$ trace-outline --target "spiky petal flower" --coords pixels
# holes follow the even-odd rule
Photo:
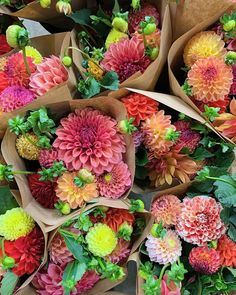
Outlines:
[[[30,78],[30,83],[29,85],[32,91],[38,96],[42,96],[52,88],[65,82],[68,80],[68,73],[66,69],[63,65],[58,57],[52,55],[52,56],[48,58],[44,58],[44,59],[42,63],[37,65],[37,68],[35,72]]]
[[[217,203],[215,199],[211,197],[203,196],[197,196],[191,199],[189,198],[184,198],[182,205],[182,210],[177,220],[176,229],[179,235],[188,243],[195,244],[200,246],[207,242],[218,239],[226,232],[226,228],[220,218],[220,213],[222,209],[220,203]]]
[[[217,250],[220,256],[220,261],[222,266],[236,268],[236,243],[230,239],[227,235],[223,235],[218,241]]]
[[[151,235],[148,236],[146,241],[145,244],[150,260],[157,263],[162,264],[174,263],[181,255],[182,249],[181,242],[179,238],[175,232],[171,230],[167,230],[167,232],[164,238],[156,238]]]
[[[225,44],[225,43],[215,32],[211,31],[205,31],[197,34],[192,37],[188,42],[184,49],[184,61],[186,66],[191,67],[192,67],[194,63],[200,59],[211,57],[214,57],[223,58],[226,53]]]
[[[34,101],[35,97],[33,93],[29,90],[24,87],[18,86],[10,86],[4,89],[0,95],[0,108],[5,112],[10,112],[16,109],[18,109],[30,103],[30,102]]]
[[[151,62],[149,58],[145,54],[144,43],[137,38],[133,37],[130,39],[123,39],[117,43],[111,45],[104,55],[104,59],[102,60],[101,64],[106,71],[115,71],[118,75],[120,83],[127,79],[137,72],[143,73],[148,66]]]
[[[106,257],[113,263],[116,264],[121,264],[123,263],[127,260],[131,250],[129,247],[130,247],[130,242],[123,239],[119,239],[116,247],[109,256]]]
[[[107,224],[113,231],[118,232],[120,226],[125,222],[126,222],[130,225],[133,225],[135,218],[133,214],[132,214],[127,210],[125,209],[111,208],[106,212],[106,216],[102,222],[103,223]]]
[[[65,242],[64,238],[58,233],[56,233],[54,237],[49,246],[49,254],[52,261],[56,264],[62,264],[67,263],[73,260],[73,256],[71,252],[68,249]]]
[[[58,154],[56,150],[54,149],[46,150],[48,149],[42,149],[41,151],[40,149],[38,160],[40,164],[41,167],[50,168],[53,164],[54,162],[58,160]]]
[[[131,186],[131,175],[127,164],[123,162],[119,162],[121,163],[115,165],[109,169],[111,171],[106,171],[101,175],[97,178],[97,183],[100,195],[109,198],[113,199],[117,199],[121,197]]]
[[[26,69],[22,53],[15,53],[8,57],[7,63],[4,69],[9,81],[9,84],[12,86],[16,85],[21,86],[28,87],[30,81],[30,77]],[[27,61],[32,75],[36,71],[36,67],[31,57],[27,57]]]
[[[104,257],[112,253],[112,252],[116,247],[118,242],[116,236],[115,232],[108,226],[106,224],[98,223],[91,228],[90,229],[86,236],[86,241],[88,244],[88,248],[95,256]]]
[[[229,94],[231,86],[233,80],[232,67],[225,65],[224,59],[213,57],[202,59],[198,60],[192,67],[188,73],[188,82],[191,87],[192,85],[192,92],[195,99],[206,103],[212,101],[224,100],[225,96]]]
[[[164,195],[159,198],[158,198],[153,202],[151,207],[151,211],[155,218],[155,222],[158,223],[162,222],[162,223],[164,227],[168,227],[176,224],[177,218],[181,211],[181,203],[179,199],[174,195]]]
[[[56,194],[57,196],[60,200],[68,203],[72,209],[75,209],[79,207],[82,207],[84,203],[98,197],[97,185],[94,182],[92,183],[85,184],[80,187],[75,184],[74,179],[77,175],[79,173],[75,172],[64,172],[63,175],[58,178],[57,183]]]
[[[0,71],[0,95],[2,91],[9,86],[9,82],[8,81],[7,76],[4,72]]]
[[[174,145],[174,142],[166,139],[167,130],[171,128],[175,131],[175,126],[171,124],[171,116],[164,114],[166,113],[162,110],[159,111],[148,118],[142,124],[142,129],[144,136],[144,144],[147,149],[153,154],[153,156],[157,158],[169,152],[170,148],[170,147]]]
[[[37,160],[39,155],[39,148],[37,147],[38,137],[32,133],[27,133],[19,136],[16,140],[16,148],[19,155],[23,158],[29,160]]]
[[[8,240],[12,241],[25,236],[31,232],[35,226],[34,220],[33,220],[31,216],[26,213],[22,208],[14,208],[10,210],[9,210],[4,214],[0,216],[0,235],[4,237],[7,241]]]
[[[95,110],[88,108],[81,110],[77,109],[74,113],[70,113],[68,117],[62,119],[60,128],[58,126],[56,133],[57,137],[53,145],[58,152],[58,158],[64,162],[69,170],[78,170],[82,168],[85,168],[96,174],[101,174],[115,164],[119,163],[122,159],[122,155],[125,151],[125,144],[124,137],[120,134],[119,134],[116,126],[117,122],[113,119],[97,110]]]
[[[123,102],[126,108],[128,115],[129,118],[134,118],[136,119],[132,122],[135,126],[139,126],[141,122],[142,121],[143,121],[158,111],[158,107],[159,103],[141,94],[136,93],[132,93],[122,98],[122,102]]]
[[[216,272],[217,272],[221,265],[220,262],[220,257],[218,253],[215,249],[210,249],[206,246],[202,247],[198,247],[194,248],[193,247],[189,255],[189,262],[193,269],[198,272],[206,275],[210,275]]]

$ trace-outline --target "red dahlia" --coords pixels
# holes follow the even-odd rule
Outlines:
[[[11,52],[11,47],[9,46],[7,42],[6,37],[4,34],[0,34],[0,56],[4,54],[9,52],[10,50]]]

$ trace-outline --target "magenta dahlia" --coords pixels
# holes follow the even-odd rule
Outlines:
[[[97,185],[101,196],[114,199],[120,198],[131,186],[132,181],[131,180],[131,175],[128,167],[127,164],[121,161],[120,163],[116,164],[97,178]]]
[[[195,244],[200,246],[207,242],[218,239],[226,232],[226,227],[221,220],[220,215],[222,208],[220,204],[216,202],[215,198],[204,196],[197,196],[191,199],[186,197],[183,201],[181,212],[177,220],[176,229],[181,238],[183,238],[187,243]]]
[[[77,109],[74,113],[70,113],[68,117],[61,119],[61,125],[56,132],[57,137],[52,146],[58,151],[58,156],[59,160],[63,160],[69,170],[80,170],[81,168],[85,168],[99,175],[105,171],[109,171],[113,165],[119,163],[122,159],[122,154],[125,153],[125,144],[124,137],[118,133],[118,130],[116,126],[117,122],[113,119],[98,110],[94,110],[90,108],[88,108],[81,110]]]
[[[142,143],[144,139],[144,135],[142,131],[138,130],[132,133],[132,135],[133,141],[136,149],[138,149],[138,148]]]
[[[143,73],[149,65],[151,61],[145,54],[144,43],[137,38],[133,37],[130,39],[123,39],[117,43],[112,44],[109,48],[105,54],[101,64],[106,71],[115,71],[118,75],[121,83],[134,74],[139,71]]]
[[[49,168],[53,165],[54,161],[57,161],[58,154],[56,150],[52,149],[50,150],[42,149],[44,150],[40,150],[38,161],[39,161],[41,167]]]
[[[35,98],[34,94],[29,90],[24,87],[20,86],[9,86],[5,90],[4,89],[0,95],[0,110],[1,108],[3,112],[10,112],[16,109],[18,109],[28,104],[34,100]]]

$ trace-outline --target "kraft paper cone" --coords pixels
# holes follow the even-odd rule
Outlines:
[[[42,104],[47,108],[49,108],[58,123],[60,119],[68,115],[68,113],[73,112],[76,108],[82,109],[86,107],[92,107],[101,111],[119,121],[126,118],[126,112],[124,106],[117,100],[106,97],[101,97],[88,100],[68,101],[52,104]],[[22,207],[36,219],[39,220],[47,225],[56,227],[69,218],[67,216],[59,216],[57,210],[44,208],[33,198],[28,185],[28,181],[26,175],[16,175],[15,180],[21,193],[22,203]],[[3,139],[1,148],[2,150],[2,154],[7,164],[13,165],[13,170],[26,170],[25,163],[23,159],[19,157],[15,146],[16,134],[11,133],[8,128]],[[131,173],[132,184],[134,179],[135,169],[135,158],[134,145],[131,136],[125,134],[126,152],[123,157],[124,160],[127,164]],[[17,112],[18,115],[24,116],[26,111],[25,109]],[[34,109],[38,109],[41,105],[38,101]],[[78,210],[68,216],[69,217],[80,212]],[[130,190],[122,197],[125,198],[129,195]]]

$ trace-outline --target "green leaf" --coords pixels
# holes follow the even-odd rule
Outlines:
[[[115,0],[115,3],[113,8],[112,13],[114,16],[118,13],[120,12],[120,8],[119,4],[117,0]]]
[[[77,268],[75,275],[75,279],[77,283],[82,277],[86,271],[87,269],[87,267],[85,263],[78,263]]]
[[[0,189],[0,205],[1,203],[0,210],[0,215],[5,214],[7,210],[9,210],[13,208],[18,207],[18,204],[12,194],[8,186],[1,186]]]
[[[84,81],[82,78],[79,82],[77,87],[79,92],[81,93],[83,98],[90,98],[100,93],[101,87],[98,81],[94,78],[90,77],[87,81]]]
[[[135,156],[135,159],[136,165],[144,167],[142,166],[144,166],[149,162],[148,157],[147,151],[144,147],[140,147],[142,148],[139,148]]]
[[[63,237],[65,241],[67,247],[73,255],[75,259],[76,259],[80,262],[85,262],[88,260],[84,257],[83,248],[75,239],[75,238],[72,237],[68,235],[67,235],[65,231],[60,231],[60,233]]]
[[[104,88],[110,90],[117,90],[119,87],[119,81],[117,73],[113,71],[109,71],[111,72],[107,72],[99,82],[100,85]]]
[[[236,215],[231,215],[233,216],[230,216],[229,220],[235,227],[236,225]]]
[[[227,267],[227,268],[232,274],[236,279],[236,269],[235,268]]]
[[[214,154],[210,152],[206,149],[203,147],[198,147],[193,154],[190,155],[190,157],[196,161],[200,161],[206,159],[206,158],[210,158],[214,156]]]
[[[19,277],[12,272],[10,271],[9,271],[5,273],[1,282],[0,294],[7,295],[12,295],[15,289],[19,279]]]
[[[228,232],[229,237],[235,242],[236,242],[236,227],[231,224],[230,224]]]
[[[236,204],[236,182],[231,176],[227,175],[224,175],[219,177],[222,180],[218,180],[214,182],[214,186],[218,187],[217,188],[215,191],[215,195],[220,202],[221,202],[223,206],[227,207],[234,206],[235,208]]]
[[[92,14],[91,10],[89,9],[84,8],[69,15],[67,16],[70,18],[77,24],[88,26],[90,27],[91,23],[90,15]]]

